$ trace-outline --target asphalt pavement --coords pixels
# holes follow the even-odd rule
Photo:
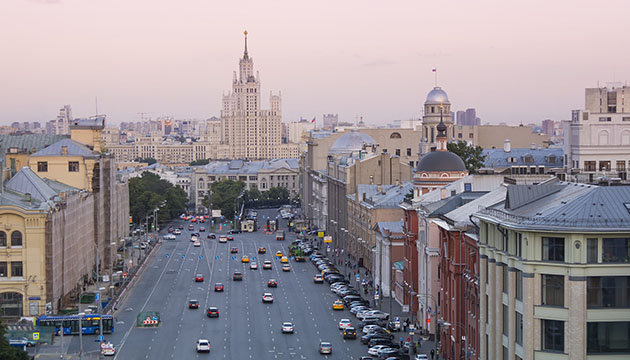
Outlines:
[[[354,359],[367,354],[367,348],[358,340],[344,340],[337,326],[341,318],[349,318],[354,325],[359,321],[347,311],[333,311],[331,307],[336,297],[326,284],[315,284],[312,277],[317,271],[311,262],[297,263],[290,260],[291,272],[283,272],[275,253],[279,250],[286,254],[296,234],[286,231],[287,240],[275,241],[275,234],[265,235],[261,229],[253,233],[234,234],[235,240],[220,244],[217,239],[208,239],[209,223],[195,225],[195,233],[202,226],[208,230],[201,233],[201,247],[194,247],[190,239],[192,231],[187,230],[188,222],[180,221],[186,227],[176,240],[162,240],[146,263],[146,267],[115,312],[115,332],[105,338],[116,346],[117,352],[115,359],[186,359],[201,358],[244,359]],[[162,323],[156,328],[136,328],[136,316],[143,311],[159,311]],[[94,356],[98,347],[95,336],[83,336],[84,352]],[[201,338],[209,339],[211,347],[210,354],[196,353],[195,342]],[[332,342],[334,352],[330,355],[319,355],[319,341]],[[72,336],[67,350],[77,358],[80,337]],[[295,326],[295,334],[281,334],[281,326],[283,321],[292,321]],[[217,318],[207,318],[205,309],[210,306],[217,306],[221,315]],[[240,262],[243,254],[259,264],[258,270],[249,270],[249,264]],[[258,210],[259,224],[264,216],[277,216],[277,210]],[[272,304],[261,303],[263,292],[271,292],[275,298]],[[192,298],[200,301],[200,309],[188,309],[187,302]],[[232,281],[232,274],[236,269],[245,274],[241,282]],[[263,260],[273,260],[273,270],[262,270]],[[278,279],[278,288],[267,288],[267,281],[272,278]],[[218,281],[225,285],[225,292],[214,292],[214,285]],[[204,274],[204,282],[194,282],[196,273]],[[258,247],[266,247],[267,254],[257,254]],[[230,254],[230,247],[238,247],[238,254]],[[287,221],[281,221],[281,226],[286,230]]]

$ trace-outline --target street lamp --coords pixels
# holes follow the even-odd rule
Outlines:
[[[442,320],[438,321],[438,323],[448,328],[455,325],[455,326],[459,326],[462,330],[463,335],[462,336],[465,342],[464,346],[465,346],[464,352],[465,358],[467,360],[469,359],[468,352],[468,339],[466,335],[465,334],[465,329],[464,325],[458,322],[450,322]]]
[[[79,314],[78,312],[79,322],[79,330],[80,348],[79,359],[82,359],[83,350],[82,333],[83,332],[82,327],[82,317],[86,314],[82,312],[80,312]]]
[[[100,287],[98,288],[99,296],[99,304],[98,302],[99,308],[99,333],[100,339],[102,342],[103,338],[103,317],[102,298],[102,291],[106,290],[106,288],[104,287]]]
[[[111,242],[110,245],[110,280],[109,278],[110,285],[110,289],[112,289],[112,291],[110,293],[110,297],[113,298],[113,263],[114,265],[113,258],[113,247],[117,245],[117,243],[115,242]]]

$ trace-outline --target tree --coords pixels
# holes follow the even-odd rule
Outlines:
[[[29,360],[28,353],[19,349],[15,347],[10,346],[9,342],[5,336],[6,329],[0,318],[0,359],[7,360]]]
[[[136,224],[144,222],[147,215],[166,201],[166,205],[158,213],[158,221],[164,222],[176,217],[186,210],[187,198],[186,192],[181,188],[173,186],[170,182],[161,179],[158,175],[145,171],[141,177],[129,179],[130,214]]]
[[[466,167],[469,173],[474,174],[479,168],[483,167],[486,156],[487,155],[483,155],[483,148],[479,146],[469,145],[464,141],[461,140],[456,143],[448,143],[447,146],[448,151],[456,154],[463,160]]]
[[[200,160],[196,160],[189,163],[189,166],[203,165],[207,165],[209,163],[209,159],[198,159]]]
[[[245,188],[245,184],[243,182],[230,180],[224,180],[212,183],[210,193],[205,196],[202,203],[207,209],[219,209],[222,211],[222,215],[231,220],[234,220],[234,213],[236,209],[236,202]]]

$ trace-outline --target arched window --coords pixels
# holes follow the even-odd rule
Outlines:
[[[440,176],[440,177],[445,178],[449,177],[449,174],[447,173],[442,173]]]
[[[630,145],[630,131],[626,130],[622,132],[621,140],[621,144],[624,145]]]
[[[604,130],[603,130],[599,132],[598,137],[598,144],[601,145],[608,145],[609,143],[609,135],[608,131]]]
[[[390,135],[391,140],[392,139],[401,139],[401,134],[397,132],[395,132]]]
[[[13,317],[19,317],[23,316],[23,298],[22,294],[15,292],[5,292],[0,294],[0,316]]]
[[[22,233],[19,231],[13,231],[11,235],[11,246],[22,246]]]
[[[5,232],[4,231],[0,231],[0,247],[6,247],[7,245],[7,236]]]
[[[198,187],[199,189],[203,189],[205,186],[204,182],[202,181],[204,180],[200,180],[198,183]]]

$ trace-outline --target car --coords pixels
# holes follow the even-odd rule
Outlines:
[[[382,329],[384,330],[381,326],[374,324],[370,324],[372,325],[365,325],[363,328],[362,332],[365,334],[367,334],[374,330],[378,329]]]
[[[375,360],[372,357],[368,356],[362,356],[357,360]]]
[[[199,240],[199,238],[195,235],[193,234],[191,237],[190,241],[193,242],[195,242]]]
[[[343,330],[343,338],[346,339],[356,339],[357,335],[356,333],[356,329],[352,327],[348,327]]]
[[[259,247],[257,250],[258,254],[265,254],[266,252],[266,248],[264,247]]]
[[[214,239],[216,238],[216,234],[214,233],[209,233],[207,236],[208,239]]]
[[[415,355],[414,360],[427,360],[428,358],[429,357],[425,354],[416,354],[416,357]]]
[[[181,223],[178,227],[179,230],[183,230],[184,229],[184,225],[182,224]]]
[[[243,255],[241,259],[241,262],[244,263],[249,263],[250,261],[249,257],[247,255]]]
[[[140,249],[145,249],[147,248],[147,244],[145,242],[141,242],[140,245]]]
[[[219,238],[219,242],[222,243],[226,243],[227,241],[227,237],[225,236],[220,236]]]
[[[195,277],[195,282],[203,282],[204,280],[204,278],[203,274],[196,274]]]
[[[282,333],[294,333],[294,327],[293,323],[289,322],[283,322],[282,327]]]
[[[258,268],[258,266],[257,262],[251,262],[249,268],[253,270],[257,270]]]
[[[282,250],[281,252],[280,250],[276,252],[275,256],[278,257],[282,257],[283,255]]]
[[[360,321],[359,324],[358,328],[362,328],[367,325],[378,325],[382,327],[386,327],[387,325],[387,323],[385,321],[377,319],[365,319],[367,320]]]
[[[370,308],[366,306],[362,305],[357,305],[359,306],[350,307],[350,313],[356,315],[357,312],[362,311],[369,310]]]
[[[267,285],[269,288],[274,287],[274,288],[278,286],[278,283],[276,279],[269,279],[267,283]]]
[[[398,356],[402,356],[404,354],[403,353],[400,349],[388,347],[389,348],[381,349],[378,354],[379,359],[388,359],[392,357],[398,358]]]
[[[331,354],[332,352],[332,344],[329,342],[321,341],[319,345],[319,353],[322,354]]]
[[[387,345],[377,345],[368,349],[368,354],[378,356],[381,350],[389,348]]]
[[[272,262],[269,260],[265,260],[263,263],[263,270],[271,270],[272,268]]]
[[[238,248],[236,247],[231,247],[230,249],[230,253],[238,253]]]
[[[228,241],[232,241],[234,240],[234,236],[232,235],[227,235],[227,239]]]
[[[289,261],[287,257],[286,256],[282,256],[280,260],[281,263],[288,263]]]
[[[215,283],[214,287],[214,291],[217,292],[223,292],[224,290],[224,284],[222,283]]]
[[[332,309],[335,310],[344,310],[344,306],[342,302],[339,300],[335,300],[332,305]]]
[[[210,345],[208,340],[204,339],[198,339],[196,345],[196,351],[199,352],[210,352]]]
[[[273,295],[270,293],[264,293],[262,297],[262,302],[265,303],[272,303],[273,301]]]
[[[193,244],[194,247],[200,247],[201,245],[202,244],[198,241],[195,241]]]
[[[316,274],[315,276],[314,274],[313,282],[316,283],[323,283],[324,281],[324,279],[322,275],[320,274]]]
[[[173,232],[174,235],[181,235],[181,230],[179,229],[175,229]]]
[[[341,319],[338,325],[339,329],[342,330],[349,327],[352,327],[351,322],[349,319]]]
[[[190,299],[188,303],[188,308],[191,309],[198,309],[199,307],[199,302],[198,300]]]
[[[383,320],[388,320],[390,315],[386,313],[379,310],[372,310],[370,311],[365,311],[357,313],[357,318],[362,319],[360,320],[371,318]],[[344,300],[345,302],[345,297]]]
[[[194,231],[195,228],[193,224],[191,224],[188,226],[188,230],[190,231]]]
[[[209,307],[207,310],[207,317],[219,317],[219,311],[217,307]]]
[[[241,229],[237,228],[236,229],[232,229],[227,232],[230,234],[240,234],[242,232]]]
[[[241,272],[237,271],[236,270],[233,274],[233,281],[242,281],[243,277],[243,274]]]
[[[375,332],[376,333],[370,333],[362,336],[360,341],[364,344],[368,344],[371,340],[376,339],[381,339],[392,340],[394,336],[392,334],[388,334]]]
[[[206,228],[204,227],[200,227],[199,230],[199,232],[205,232],[206,230]]]
[[[100,344],[101,351],[101,355],[108,356],[114,356],[116,353],[115,348],[113,344],[109,342],[104,342]]]
[[[282,271],[287,272],[291,271],[291,268],[289,264],[283,264],[282,269]]]
[[[369,348],[373,347],[377,345],[384,345],[391,348],[398,348],[400,347],[400,343],[394,343],[392,339],[385,338],[381,337],[374,337],[376,338],[372,338],[367,344]]]

